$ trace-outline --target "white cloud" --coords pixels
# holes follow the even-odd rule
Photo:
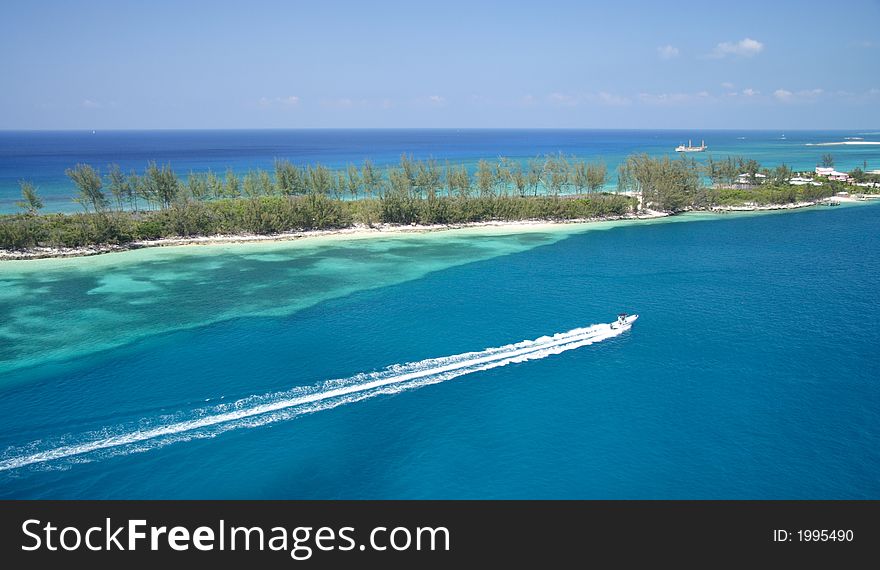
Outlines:
[[[777,89],[773,94],[777,99],[783,102],[788,102],[792,100],[793,94],[792,92],[784,89]]]
[[[338,110],[363,109],[384,110],[393,108],[398,103],[389,98],[374,99],[343,97],[330,97],[318,100],[317,104],[323,108]],[[428,98],[420,98],[407,101],[410,105],[424,105]]]
[[[330,99],[325,99],[321,101],[321,105],[325,107],[336,109],[347,109],[351,108],[355,106],[355,101],[350,98],[344,97],[340,98]]]
[[[744,57],[752,57],[763,51],[765,44],[751,38],[745,38],[737,42],[720,42],[708,56],[712,58],[722,58],[730,55]]]
[[[574,96],[557,92],[553,92],[548,96],[548,100],[552,103],[557,105],[568,106],[573,106],[577,105],[578,101]]]
[[[628,98],[618,95],[602,91],[596,94],[596,98],[600,103],[611,106],[624,106],[630,104],[630,100]]]
[[[816,88],[812,89],[802,90],[794,92],[784,89],[777,89],[774,93],[774,97],[781,102],[813,102],[824,95],[825,95],[825,91],[820,88]]]
[[[256,104],[260,107],[266,109],[277,107],[294,107],[299,105],[301,99],[297,96],[291,95],[284,97],[278,97],[270,98],[265,96],[260,98]]]
[[[540,104],[543,102],[554,106],[565,107],[574,107],[584,105],[625,106],[631,104],[631,99],[625,96],[605,91],[598,92],[578,93],[571,94],[559,92],[554,92],[549,94],[542,100],[530,94],[520,98],[517,103],[524,106],[532,106]]]
[[[611,105],[625,105],[630,103],[628,98],[602,91],[598,93],[598,97],[600,101],[606,104]]]
[[[430,95],[427,99],[429,103],[436,106],[440,106],[445,105],[446,99],[439,95]]]
[[[680,50],[672,45],[666,45],[657,48],[657,51],[660,58],[664,60],[669,60],[678,57],[680,54]]]
[[[736,86],[731,82],[727,82],[727,81],[721,83],[721,87],[722,87],[729,90],[734,88]]]
[[[97,109],[102,107],[101,103],[90,99],[84,99],[81,104],[82,107],[88,109]]]
[[[742,94],[748,97],[752,97],[756,96],[760,94],[760,91],[751,88],[747,88],[742,91]]]
[[[868,103],[874,105],[880,98],[880,88],[875,87],[864,91],[855,92],[851,91],[839,90],[830,95],[849,103],[862,104]]]
[[[708,92],[702,92],[694,94],[688,93],[648,93],[642,92],[638,97],[640,102],[651,105],[672,105],[690,103],[695,101],[708,99]]]

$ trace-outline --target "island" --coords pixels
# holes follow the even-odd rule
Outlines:
[[[725,212],[796,208],[880,197],[880,174],[856,169],[849,173],[835,171],[831,155],[823,156],[823,165],[810,172],[795,172],[785,165],[765,169],[756,160],[737,157],[700,162],[685,156],[673,159],[633,153],[618,167],[616,186],[611,190],[606,164],[558,154],[524,161],[503,158],[478,161],[475,169],[463,164],[415,159],[404,153],[397,164],[381,168],[368,161],[336,171],[321,164],[296,165],[288,160],[275,160],[274,171],[254,170],[241,176],[228,168],[222,177],[211,171],[180,177],[169,164],[149,163],[143,172],[124,172],[114,164],[103,174],[91,164],[77,164],[65,172],[77,190],[81,213],[40,214],[44,204],[34,184],[21,181],[21,213],[0,215],[0,259],[26,259],[88,255],[153,246],[292,239],[338,232],[430,231],[472,225],[592,221],[653,218],[691,211]]]

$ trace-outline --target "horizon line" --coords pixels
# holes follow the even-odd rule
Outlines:
[[[439,131],[477,131],[481,130],[502,131],[722,131],[741,132],[745,131],[766,132],[784,131],[793,132],[870,130],[880,132],[880,127],[853,127],[815,128],[742,128],[686,127],[674,128],[652,127],[643,128],[637,127],[168,127],[146,128],[125,127],[121,128],[0,128],[0,133],[39,132],[148,132],[191,131],[386,131],[424,131],[428,130]]]

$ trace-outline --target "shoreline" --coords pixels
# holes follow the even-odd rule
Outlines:
[[[524,220],[499,220],[453,224],[418,225],[378,224],[371,226],[359,224],[337,229],[295,231],[273,234],[227,234],[185,237],[181,236],[131,242],[126,244],[111,244],[87,246],[74,248],[52,247],[42,247],[23,250],[0,250],[0,261],[21,261],[43,259],[85,257],[150,248],[188,246],[203,246],[254,243],[271,243],[318,238],[358,239],[406,234],[420,234],[472,228],[538,229],[543,227],[576,224],[598,223],[627,220],[651,220],[672,216],[667,212],[648,211],[644,213],[610,217],[557,220],[538,219]]]
[[[577,224],[591,224],[618,221],[647,221],[676,216],[672,213],[649,210],[643,213],[618,216],[558,220],[540,219],[514,220],[507,221],[501,220],[455,224],[412,225],[382,224],[370,226],[359,224],[336,229],[293,231],[275,234],[226,234],[203,236],[161,238],[153,240],[140,240],[124,244],[107,244],[72,248],[54,247],[41,247],[22,250],[10,250],[0,249],[0,261],[22,261],[42,259],[59,259],[85,257],[160,247],[203,246],[254,243],[271,243],[321,238],[358,239],[406,234],[419,234],[471,228],[537,229],[543,227]],[[690,210],[686,213],[703,213],[712,215],[793,210],[825,205],[830,202],[861,203],[872,201],[875,197],[860,199],[849,196],[836,196],[816,201],[784,204],[730,206],[715,206],[708,210]]]

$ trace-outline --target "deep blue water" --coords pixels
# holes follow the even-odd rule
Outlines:
[[[0,497],[27,498],[804,498],[811,499],[880,498],[880,307],[880,206],[862,206],[589,231],[525,251],[432,272],[422,278],[359,292],[282,317],[242,317],[198,328],[155,335],[119,349],[81,356],[72,366],[35,367],[16,371],[0,396],[0,449],[36,442],[30,452],[76,444],[81,432],[126,424],[135,432],[142,417],[163,426],[161,417],[225,397],[228,401],[436,356],[453,355],[609,321],[618,310],[641,313],[633,330],[618,337],[538,360],[475,373],[391,395],[382,395],[259,427],[243,427],[202,439],[87,456],[0,471]],[[412,263],[420,255],[417,237],[412,239]],[[255,269],[247,279],[259,285],[261,276]]]
[[[404,152],[416,157],[472,163],[481,158],[494,159],[500,156],[519,159],[560,152],[590,159],[604,159],[613,175],[619,162],[629,154],[638,152],[674,156],[674,147],[691,139],[696,145],[704,138],[711,151],[695,156],[699,159],[732,155],[751,157],[770,167],[785,163],[797,169],[812,169],[826,152],[835,155],[836,168],[849,169],[867,164],[868,168],[880,168],[880,146],[808,146],[808,143],[839,142],[850,136],[870,141],[880,140],[875,130],[855,131],[732,131],[592,130],[445,130],[441,129],[377,130],[336,130],[135,131],[97,131],[30,132],[0,131],[0,213],[15,211],[20,195],[19,180],[30,180],[38,186],[46,202],[46,211],[73,211],[79,207],[70,200],[76,192],[63,171],[82,161],[105,171],[112,162],[126,170],[143,170],[149,160],[170,164],[182,176],[189,172],[224,171],[229,167],[241,174],[256,168],[271,169],[276,158],[285,158],[299,164],[320,162],[335,168],[369,159],[380,165],[395,163]]]

